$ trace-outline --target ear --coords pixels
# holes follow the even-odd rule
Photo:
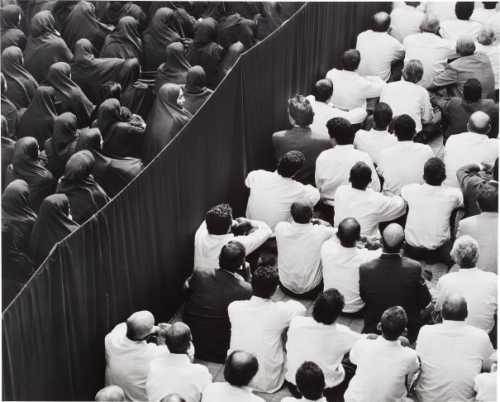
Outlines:
[[[376,326],[378,332],[380,332],[381,334],[382,330],[381,323],[379,322],[378,321],[377,328]]]

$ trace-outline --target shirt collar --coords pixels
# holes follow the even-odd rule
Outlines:
[[[250,300],[255,301],[253,302],[263,303],[267,303],[272,301],[271,299],[267,299],[257,296],[253,295]]]
[[[337,148],[345,150],[354,149],[354,145],[352,144],[346,144],[342,145],[337,144],[334,148]]]
[[[461,321],[447,320],[443,319],[442,324],[443,326],[452,327],[461,327],[465,325],[465,321]]]
[[[189,365],[191,362],[187,354],[178,354],[170,353],[165,356],[167,360],[175,364],[176,365]]]
[[[459,272],[476,272],[480,270],[476,267],[472,267],[474,268],[461,268],[460,267]]]

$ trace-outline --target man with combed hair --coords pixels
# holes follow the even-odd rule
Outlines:
[[[458,1],[455,4],[455,11],[456,19],[444,20],[441,23],[440,33],[443,38],[454,42],[458,40],[461,35],[468,35],[475,39],[478,33],[481,28],[481,24],[471,19],[474,9],[474,2]]]
[[[201,402],[265,402],[263,399],[253,394],[249,384],[255,376],[259,368],[259,364],[257,358],[252,354],[245,351],[236,350],[228,354],[224,367],[224,378],[226,382],[219,382],[213,383],[206,387]]]
[[[352,363],[357,364],[356,373],[352,379],[345,394],[345,402],[352,402],[371,401],[375,402],[398,401],[404,400],[408,393],[407,385],[419,368],[419,361],[416,353],[413,349],[403,346],[399,338],[404,334],[408,320],[405,310],[399,306],[394,306],[384,311],[378,324],[383,335],[374,340],[368,339],[359,340],[353,347],[349,355]]]
[[[490,117],[485,113],[481,111],[477,111],[470,116],[468,124],[468,131],[451,136],[446,143],[444,160],[446,167],[446,177],[445,185],[457,187],[459,186],[456,175],[458,170],[464,166],[473,163],[486,163],[492,166],[498,157],[498,140],[495,138],[489,138],[488,135],[491,129]]]
[[[114,385],[110,385],[105,387],[98,391],[95,397],[95,402],[118,402],[125,401],[125,395],[123,391],[119,386]]]
[[[314,362],[310,361],[306,361],[301,365],[297,371],[295,378],[297,385],[297,398],[287,397],[283,398],[281,402],[307,401],[322,402],[327,402],[327,390],[325,389],[325,380],[323,372],[319,366]]]
[[[500,62],[500,50],[498,46],[497,38],[494,31],[492,27],[488,26],[484,26],[479,32],[477,39],[477,51],[484,53],[488,56],[493,70],[495,81],[495,90],[498,90],[499,86]]]
[[[146,387],[146,380],[150,362],[155,358],[163,354],[168,353],[168,349],[163,345],[160,346],[153,343],[147,343],[147,338],[153,333],[157,331],[154,316],[148,311],[139,311],[132,314],[126,321],[115,326],[112,331],[107,334],[104,341],[105,345],[106,366],[105,381],[106,385],[116,385],[120,387],[125,394],[127,400],[138,401],[142,401],[147,400]]]
[[[402,44],[388,33],[391,22],[390,16],[385,12],[378,12],[372,18],[372,29],[362,32],[357,36],[356,49],[360,52],[361,58],[361,62],[358,69],[359,74],[365,76],[379,76],[383,81],[388,81],[391,75],[391,65],[395,62],[403,60],[405,52]]]
[[[472,401],[474,394],[474,379],[482,370],[487,368],[489,358],[493,352],[493,348],[485,331],[471,326],[465,323],[468,312],[465,297],[458,295],[450,295],[443,301],[442,310],[443,323],[439,324],[426,325],[421,328],[416,344],[416,351],[421,361],[421,374],[416,387],[416,393],[419,401],[426,402],[461,401]]]
[[[420,2],[413,2],[407,1],[405,2],[397,2],[393,3],[393,9],[390,15],[391,21],[390,34],[402,43],[407,36],[413,34],[418,33],[420,25],[425,16],[423,12],[417,8]]]

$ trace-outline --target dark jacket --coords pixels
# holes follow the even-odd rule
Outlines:
[[[464,204],[466,212],[466,217],[477,215],[481,213],[477,200],[479,193],[484,185],[490,182],[494,182],[493,176],[488,172],[482,171],[477,164],[471,164],[461,167],[457,172],[457,178],[464,197]]]

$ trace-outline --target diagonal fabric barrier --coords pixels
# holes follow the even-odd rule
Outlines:
[[[136,310],[147,309],[153,312],[158,321],[167,321],[180,305],[182,283],[192,270],[193,235],[208,208],[219,202],[230,202],[238,215],[244,211],[247,196],[243,183],[247,172],[253,168],[273,168],[271,133],[287,126],[286,99],[296,93],[308,93],[314,81],[337,63],[344,49],[354,45],[356,34],[368,26],[369,16],[378,10],[387,8],[387,3],[307,3],[285,24],[258,45],[243,55],[209,100],[181,132],[150,164],[145,170],[105,207],[78,230],[60,242],[3,314],[3,400],[91,400],[104,381],[104,335],[116,324]]]

